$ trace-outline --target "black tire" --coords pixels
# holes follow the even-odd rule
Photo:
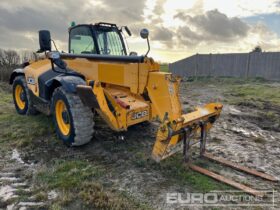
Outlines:
[[[38,113],[38,112],[34,106],[29,92],[25,78],[23,75],[22,75],[15,77],[15,78],[13,82],[13,99],[16,110],[18,114],[25,115],[34,115]],[[20,107],[20,106],[17,101],[16,96],[16,89],[17,87],[21,87],[23,91],[22,92],[22,101],[24,101],[24,107]]]
[[[92,111],[89,107],[84,106],[78,95],[66,92],[62,87],[57,87],[52,96],[51,107],[51,111],[57,135],[61,139],[62,139],[65,144],[69,146],[78,146],[83,145],[91,141],[94,131],[94,124],[93,117],[94,115]],[[57,114],[56,110],[58,101],[63,101],[66,107],[67,116],[65,120],[66,124],[71,126],[68,135],[62,133],[64,132],[60,129],[58,120],[59,116],[56,116]]]

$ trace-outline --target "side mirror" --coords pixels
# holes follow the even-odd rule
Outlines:
[[[47,30],[40,30],[39,33],[39,42],[40,48],[39,52],[51,51],[51,36],[49,31]]]
[[[146,39],[147,41],[148,46],[148,50],[146,54],[145,55],[146,58],[147,56],[150,51],[149,35],[149,33],[148,29],[144,29],[146,28],[142,29],[140,32],[140,35],[142,39]]]
[[[146,28],[142,29],[140,32],[140,35],[142,39],[147,39],[149,37],[149,33],[148,29],[144,29]]]
[[[132,34],[128,27],[127,26],[123,27],[125,28],[125,30],[130,37]]]

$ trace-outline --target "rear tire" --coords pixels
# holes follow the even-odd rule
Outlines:
[[[51,111],[53,116],[53,120],[55,125],[56,132],[59,138],[62,139],[65,144],[71,146],[78,146],[83,145],[91,141],[94,131],[94,127],[93,114],[92,110],[88,107],[84,106],[78,95],[66,92],[61,86],[55,89],[52,97],[51,106]]]
[[[15,77],[14,81],[13,82],[13,99],[16,110],[18,114],[25,115],[34,115],[38,113],[32,102],[28,87],[24,76],[22,75]]]

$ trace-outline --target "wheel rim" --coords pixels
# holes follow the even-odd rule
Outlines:
[[[15,97],[16,103],[19,109],[23,110],[24,109],[26,104],[25,99],[26,98],[24,90],[22,86],[21,85],[17,85],[15,89]]]
[[[70,126],[69,113],[65,104],[64,101],[60,100],[58,100],[55,105],[55,114],[57,123],[60,130],[63,135],[65,136],[69,135],[70,131]]]

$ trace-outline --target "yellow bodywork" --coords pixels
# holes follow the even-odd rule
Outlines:
[[[198,122],[202,121],[207,123],[207,129],[211,129],[212,123],[207,121],[211,117],[218,117],[222,108],[221,104],[209,104],[202,108],[198,108],[197,111],[187,114],[182,115],[182,110],[179,98],[179,86],[180,80],[169,73],[159,72],[159,64],[146,57],[143,63],[110,62],[98,61],[82,58],[70,58],[64,59],[70,69],[72,69],[83,75],[86,79],[87,87],[92,88],[92,91],[96,98],[100,108],[96,109],[99,114],[114,131],[125,131],[129,126],[146,121],[156,120],[162,123],[157,133],[157,137],[152,154],[153,159],[159,161],[169,156],[178,150],[174,148],[178,146],[182,139],[181,134],[170,136],[170,134],[186,127],[192,127],[192,133],[199,132]],[[45,72],[51,70],[51,62],[47,59],[43,59],[30,64],[25,69],[26,80],[30,77],[35,79],[35,84],[28,84],[29,89],[37,96],[39,96],[38,77]],[[94,86],[90,87],[90,81],[94,81]],[[64,131],[67,132],[66,126]]]

